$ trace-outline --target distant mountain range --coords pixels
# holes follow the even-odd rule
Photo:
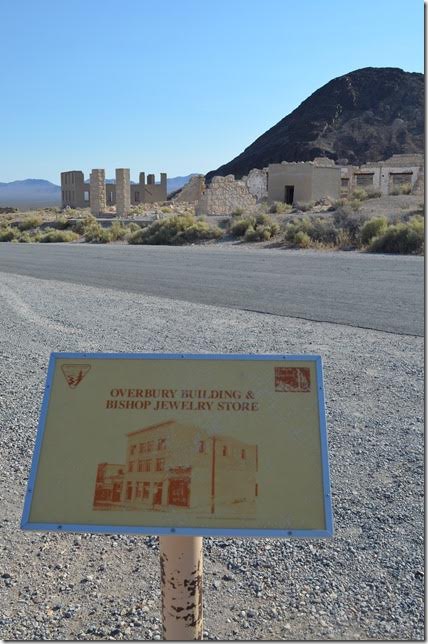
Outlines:
[[[253,168],[263,168],[270,163],[308,161],[318,157],[327,157],[336,161],[359,165],[369,161],[385,160],[394,154],[411,153],[424,153],[424,75],[420,73],[410,73],[398,68],[380,68],[368,67],[351,72],[332,80],[312,94],[292,112],[258,138],[234,159],[205,175],[209,181],[214,175],[234,174],[237,179],[245,175]]]
[[[26,179],[5,183],[0,182],[0,206],[8,206],[22,208],[34,208],[53,207],[61,205],[61,187],[44,179]],[[167,179],[167,191],[170,193],[183,187],[193,175],[191,174],[186,176],[173,177]],[[109,183],[115,181],[107,179],[106,182]]]

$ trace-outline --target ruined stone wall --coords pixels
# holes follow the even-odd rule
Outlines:
[[[84,194],[85,192],[84,175],[82,171],[67,171],[61,173],[61,183],[62,205],[63,209],[67,206],[74,208],[82,208],[87,205]]]
[[[155,174],[147,174],[147,184],[144,171],[139,173],[139,184],[133,184],[131,188],[131,204],[146,203],[152,203],[166,201],[167,199],[167,173],[160,173],[160,183],[155,183]]]
[[[202,195],[196,206],[196,215],[229,215],[238,209],[246,210],[247,211],[253,209],[256,204],[256,198],[250,193],[248,188],[244,181],[235,181],[234,175],[229,175],[225,177],[217,176],[213,177],[211,184]]]
[[[205,184],[205,179],[203,175],[195,175],[190,178],[189,182],[185,185],[176,197],[174,197],[173,201],[182,202],[195,202],[199,201],[206,187]]]
[[[130,187],[130,169],[120,168],[122,169],[116,169],[116,214],[121,217],[125,217],[129,214],[131,202]]]
[[[93,169],[90,175],[90,203],[91,213],[96,217],[106,209],[106,198],[105,177],[105,173],[104,169]]]
[[[268,198],[268,193],[267,168],[261,170],[259,169],[252,169],[247,176],[241,178],[246,185],[251,195],[252,195],[259,201]]]

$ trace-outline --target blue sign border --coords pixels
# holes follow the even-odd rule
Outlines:
[[[50,357],[45,388],[36,438],[32,462],[24,504],[21,526],[23,530],[117,534],[130,534],[196,536],[267,537],[283,537],[320,538],[333,536],[333,519],[328,457],[328,450],[322,360],[319,355],[246,354],[171,354],[149,353],[81,353],[53,352]],[[38,467],[55,366],[57,359],[70,359],[113,360],[117,359],[140,360],[154,359],[165,360],[189,359],[194,360],[229,360],[300,361],[315,362],[317,375],[323,487],[325,524],[326,530],[300,530],[216,528],[196,528],[153,526],[113,526],[89,524],[75,524],[35,523],[29,521],[32,498]]]

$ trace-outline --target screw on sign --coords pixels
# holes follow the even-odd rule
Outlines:
[[[80,364],[71,364],[69,365],[63,365],[61,368],[62,371],[69,387],[73,389],[77,387],[86,375],[90,369],[90,365]]]

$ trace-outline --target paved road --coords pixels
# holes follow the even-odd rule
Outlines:
[[[235,247],[139,247],[123,245],[110,246],[13,244],[1,243],[0,248],[0,271],[122,290],[215,305],[349,325],[405,334],[423,335],[423,259],[419,257],[401,257],[338,252],[292,251]]]

